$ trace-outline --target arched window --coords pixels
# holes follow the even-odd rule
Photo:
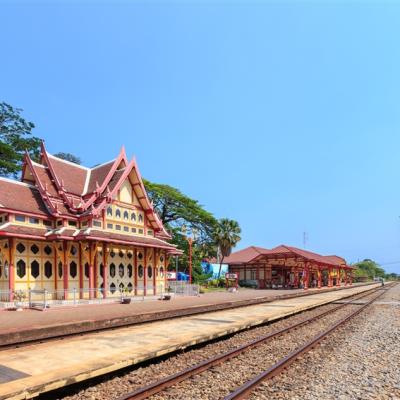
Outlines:
[[[107,209],[107,216],[112,216],[113,212],[112,213],[112,208],[110,205]]]
[[[116,285],[113,283],[111,283],[110,287],[110,291],[113,295],[116,291]]]
[[[77,276],[77,265],[73,260],[70,264],[70,275],[73,279],[74,278]]]
[[[124,211],[123,215],[123,219],[125,220],[129,220],[129,215],[128,211]]]
[[[136,216],[135,212],[131,212],[131,221],[136,221]]]
[[[138,220],[140,223],[143,222],[143,215],[141,214],[138,215]]]
[[[48,280],[52,275],[52,263],[48,261],[46,261],[44,265],[44,274]]]
[[[23,260],[19,260],[17,263],[17,275],[19,278],[23,278],[25,276],[26,272],[26,264]]]
[[[40,267],[39,263],[35,260],[31,262],[31,276],[35,278],[35,279],[39,276],[40,272]]]
[[[58,274],[59,278],[62,278],[63,274],[63,265],[61,261],[58,264]]]
[[[119,264],[119,277],[121,278],[123,277],[125,272],[124,266],[121,262],[121,264]]]
[[[113,263],[110,264],[110,269],[109,273],[111,277],[115,277],[115,264]]]
[[[85,263],[84,268],[84,273],[86,278],[89,278],[89,264],[87,263]]]
[[[139,265],[138,268],[138,276],[139,278],[143,278],[144,273],[144,269],[142,265]]]
[[[153,270],[152,271],[152,266],[149,265],[147,268],[148,278],[152,278]]]
[[[128,273],[128,277],[131,278],[133,273],[133,268],[131,264],[128,264],[127,267]]]
[[[120,209],[116,209],[116,210],[115,214],[116,218],[121,218],[121,210]]]

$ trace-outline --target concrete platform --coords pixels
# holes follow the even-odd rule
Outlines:
[[[337,301],[345,297],[371,289],[377,285],[353,287],[343,290],[314,294],[302,297],[281,300],[245,307],[219,311],[208,314],[197,315],[132,326],[98,333],[90,333],[80,337],[73,337],[67,340],[56,341],[19,348],[0,351],[0,399],[20,399],[31,398],[39,394],[141,362],[180,349],[253,326],[333,301]]]
[[[82,305],[71,307],[50,309],[43,312],[35,310],[24,310],[23,312],[7,311],[0,311],[0,347],[6,345],[76,333],[93,331],[106,328],[123,326],[159,320],[184,315],[190,315],[206,311],[227,309],[247,305],[263,303],[278,299],[346,289],[342,287],[303,290],[299,289],[293,290],[266,290],[240,289],[237,293],[219,292],[214,292],[203,294],[198,297],[178,297],[170,301],[147,301],[125,305],[118,304]]]

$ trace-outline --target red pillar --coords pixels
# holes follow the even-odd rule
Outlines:
[[[9,269],[8,273],[9,279],[8,285],[9,291],[9,300],[11,303],[14,299],[15,281],[14,256],[14,240],[13,238],[9,238],[8,242],[9,248]]]
[[[144,281],[144,285],[143,292],[145,296],[147,293],[147,248],[144,248],[144,276],[143,274]]]
[[[294,271],[294,287],[297,288],[298,288],[299,284],[299,274],[297,268],[295,268]]]
[[[96,252],[94,257],[93,260],[94,280],[94,297],[97,298],[98,296],[98,271],[97,252],[97,245],[96,248]]]
[[[137,273],[139,272],[137,270],[138,268],[137,251],[137,250],[138,249],[134,248],[134,284],[134,295],[137,296],[138,277]]]
[[[63,241],[63,280],[64,298],[65,300],[68,299],[68,277],[69,273],[68,268],[67,241]]]
[[[103,298],[106,298],[107,296],[107,270],[108,270],[106,266],[107,264],[107,255],[106,250],[107,252],[107,247],[106,243],[103,243],[103,249],[102,253],[103,257],[102,263],[103,281]]]
[[[348,284],[348,276],[347,269],[344,269],[345,281],[345,286],[349,285]]]
[[[303,278],[303,284],[304,290],[307,290],[308,288],[309,272],[309,268],[307,264],[304,269]]]
[[[94,260],[93,253],[92,244],[89,244],[89,298],[92,299],[93,299],[94,296],[92,295],[94,294],[93,289],[95,288],[94,281]]]
[[[79,243],[79,298],[82,299],[83,297],[83,278],[84,274],[82,260],[82,247],[83,247],[81,243]],[[90,285],[90,280],[89,282],[89,287]]]
[[[332,270],[329,266],[328,271],[328,287],[332,287],[333,286],[332,277]]]
[[[341,281],[340,283],[341,277],[341,272],[340,268],[337,268],[337,277],[336,286],[339,287],[341,286]]]
[[[316,277],[318,277],[317,288],[320,289],[321,289],[322,283],[322,271],[320,266],[316,267],[318,268],[317,272],[318,276]]]
[[[158,258],[158,253],[157,249],[153,249],[153,259],[154,257],[153,264],[153,295],[156,295],[157,291],[156,286],[157,283],[156,278],[157,262]]]

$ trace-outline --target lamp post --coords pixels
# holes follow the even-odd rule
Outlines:
[[[194,228],[191,229],[191,233],[190,237],[187,233],[187,229],[185,225],[182,225],[182,232],[189,245],[189,284],[193,283],[192,282],[192,247],[193,241],[195,241],[196,240],[197,230]]]

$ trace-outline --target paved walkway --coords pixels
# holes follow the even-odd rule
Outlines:
[[[198,297],[177,297],[170,301],[151,301],[137,302],[127,305],[115,303],[85,305],[81,305],[74,307],[65,307],[51,308],[47,311],[25,310],[23,312],[7,311],[0,311],[0,334],[10,333],[47,327],[58,326],[62,324],[79,323],[87,321],[94,321],[120,318],[154,312],[159,312],[197,306],[203,306],[213,304],[220,304],[229,302],[262,298],[271,299],[281,295],[288,295],[298,293],[304,293],[303,289],[285,290],[258,290],[241,288],[238,292],[234,293],[225,292],[211,292],[202,294]],[[308,292],[321,292],[329,288],[323,288],[321,289],[309,289]]]
[[[359,286],[340,291],[322,292],[308,296],[275,301],[246,307],[214,312],[207,315],[203,314],[132,326],[109,331],[88,334],[81,337],[73,337],[67,340],[44,343],[0,352],[0,399],[20,399],[29,398],[43,392],[62,387],[69,383],[77,382],[141,362],[145,360],[221,336],[285,316],[357,293],[371,289],[374,286]]]

